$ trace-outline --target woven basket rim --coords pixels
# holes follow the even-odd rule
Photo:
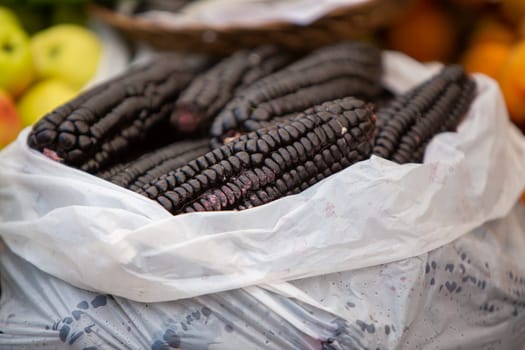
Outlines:
[[[350,15],[354,12],[358,12],[364,9],[374,8],[393,0],[368,0],[364,2],[342,5],[328,12],[321,17],[312,22],[307,25],[302,25],[283,20],[268,21],[263,24],[233,23],[235,24],[214,24],[210,25],[195,23],[188,23],[177,27],[155,22],[147,19],[123,14],[114,11],[104,6],[92,3],[88,5],[89,12],[107,22],[121,27],[136,28],[143,31],[152,32],[160,31],[197,33],[209,31],[220,33],[229,33],[239,31],[271,31],[293,27],[299,27],[312,26],[321,21],[332,18]]]

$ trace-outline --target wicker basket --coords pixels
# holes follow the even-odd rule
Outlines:
[[[250,47],[270,43],[283,46],[293,50],[307,50],[342,40],[355,38],[372,30],[388,24],[400,14],[413,0],[370,0],[370,1],[338,8],[307,26],[298,25],[287,22],[276,22],[262,26],[237,26],[213,28],[204,26],[195,26],[181,27],[176,29],[141,18],[119,14],[107,8],[94,4],[90,4],[90,12],[96,17],[118,29],[127,37],[133,40],[144,41],[159,49],[175,49],[189,51],[201,51],[215,53],[227,53],[242,47]]]

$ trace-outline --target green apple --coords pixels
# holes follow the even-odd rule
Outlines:
[[[20,99],[17,106],[19,112],[24,126],[28,126],[33,124],[46,114],[68,101],[76,96],[78,92],[66,83],[56,79],[47,79],[39,82],[32,86]]]
[[[69,24],[61,24],[46,29],[34,35],[31,41],[31,49],[37,76],[41,78],[54,78],[62,80],[69,83],[73,88],[80,88],[88,82],[95,74],[97,70],[101,56],[101,44],[97,37],[90,31],[80,26]]]
[[[0,22],[0,88],[7,90],[12,96],[17,96],[31,83],[33,76],[32,61],[29,37],[16,23],[9,22]]]
[[[0,90],[0,149],[5,146],[11,142],[15,139],[22,128],[22,123],[15,107],[14,101],[8,93],[4,91]]]

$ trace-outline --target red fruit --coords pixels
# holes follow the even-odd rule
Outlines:
[[[0,91],[0,149],[2,148],[14,140],[22,129],[22,124],[15,106],[13,99],[4,91]]]

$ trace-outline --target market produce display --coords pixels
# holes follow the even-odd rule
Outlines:
[[[0,348],[72,348],[96,350],[106,347],[148,349],[309,349],[313,350],[465,347],[513,349],[522,346],[525,305],[525,266],[519,258],[525,241],[525,206],[517,200],[525,185],[525,140],[508,116],[525,129],[525,45],[515,32],[525,16],[523,0],[445,0],[390,0],[340,1],[318,18],[304,1],[256,0],[287,14],[304,15],[300,22],[260,24],[260,14],[245,12],[246,27],[212,27],[209,23],[227,23],[222,7],[243,13],[231,0],[148,0],[139,2],[104,0],[70,0],[90,11],[95,36],[85,26],[50,21],[29,30],[22,15],[0,8],[0,74],[0,114],[0,148],[20,136],[0,154]],[[202,6],[216,8],[209,19],[192,20],[194,32],[185,39],[176,15]],[[465,17],[457,8],[502,11],[472,32],[479,20]],[[191,44],[184,50],[158,52],[174,33]],[[110,37],[114,17],[133,33],[126,42]],[[407,10],[396,22],[386,22],[381,3]],[[132,57],[127,71],[116,70],[118,51],[128,51]],[[365,38],[348,35],[354,25],[370,32]],[[224,40],[229,50],[211,49]],[[114,11],[100,13],[101,2]],[[262,36],[268,41],[242,40]],[[473,73],[481,71],[498,81]]]
[[[291,55],[275,47],[264,47],[240,51],[216,63],[212,58],[201,56],[189,57],[173,54],[159,55],[152,61],[80,95],[47,115],[35,125],[28,139],[29,145],[52,159],[89,172],[155,200],[173,214],[197,211],[236,210],[251,208],[306,189],[324,178],[374,154],[402,163],[421,162],[426,145],[435,134],[445,131],[453,131],[467,110],[473,97],[475,85],[459,66],[446,67],[438,75],[404,95],[388,99],[381,84],[382,66],[380,50],[371,45],[358,42],[346,42],[321,48],[293,61]],[[159,130],[169,128],[173,127],[164,145],[150,141],[161,139]],[[381,107],[377,112],[377,131],[374,104],[376,100]]]

